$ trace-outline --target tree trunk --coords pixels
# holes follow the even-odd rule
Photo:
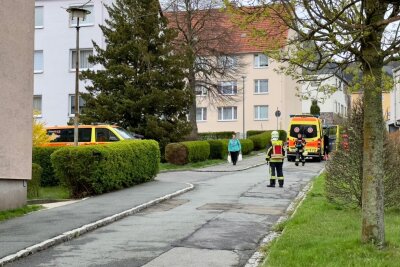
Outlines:
[[[198,132],[196,116],[196,104],[197,106],[196,99],[195,87],[196,85],[195,74],[193,70],[189,69],[189,86],[192,93],[192,102],[190,106],[189,115],[189,119],[192,129],[190,134],[188,137],[189,140],[197,140],[198,138]]]
[[[376,47],[380,47],[380,38],[378,42],[369,42],[366,46],[364,52],[363,72],[364,94],[364,123],[363,128],[364,134],[363,173],[362,196],[362,243],[373,243],[379,247],[383,247],[385,242],[384,214],[384,193],[383,180],[384,176],[383,165],[383,151],[384,125],[382,111],[382,72],[383,64],[381,59],[376,54]]]

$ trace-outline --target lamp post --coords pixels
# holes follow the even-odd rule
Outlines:
[[[80,19],[85,20],[87,14],[90,14],[90,11],[87,10],[82,8],[76,7],[71,7],[67,9],[67,11],[70,15],[70,19],[72,19],[76,18],[76,27],[75,25],[76,31],[76,59],[75,88],[75,96],[74,103],[75,107],[74,126],[74,146],[78,146],[78,136],[79,114],[79,55],[80,57],[79,48],[79,30],[80,28],[79,23]]]
[[[246,138],[245,125],[245,82],[246,76],[243,75],[241,78],[242,78],[243,84],[243,139]]]

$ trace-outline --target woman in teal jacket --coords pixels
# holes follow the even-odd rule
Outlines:
[[[233,138],[229,140],[228,147],[229,154],[231,155],[231,158],[233,165],[236,165],[238,158],[238,156],[241,150],[241,145],[239,140],[237,139],[235,134],[233,134],[232,137]]]

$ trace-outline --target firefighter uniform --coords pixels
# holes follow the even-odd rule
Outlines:
[[[279,140],[272,140],[270,145],[267,149],[267,154],[266,159],[270,166],[269,170],[270,172],[270,183],[267,187],[275,187],[277,177],[278,179],[279,187],[283,187],[284,182],[283,169],[283,163],[285,155],[283,143],[283,141]]]

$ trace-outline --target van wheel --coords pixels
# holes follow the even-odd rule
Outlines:
[[[290,163],[291,162],[295,161],[295,156],[288,156],[287,159]]]
[[[321,155],[317,157],[316,158],[316,162],[321,162],[322,160],[322,156]]]

